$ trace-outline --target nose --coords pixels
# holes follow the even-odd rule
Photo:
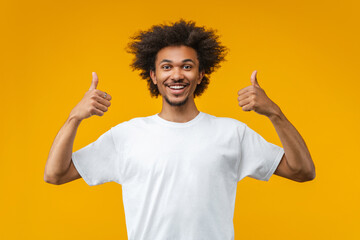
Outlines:
[[[171,79],[173,80],[177,80],[185,78],[183,76],[182,70],[180,68],[176,67],[174,67],[172,72]]]

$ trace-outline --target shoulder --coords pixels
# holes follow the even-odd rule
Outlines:
[[[144,128],[148,125],[145,123],[149,121],[148,117],[137,117],[132,119],[121,122],[111,128],[111,133],[116,144],[123,144],[134,139],[144,132]]]
[[[213,124],[229,128],[243,128],[247,125],[246,124],[239,120],[233,118],[227,117],[220,117],[212,115],[205,113],[207,116],[207,117],[211,122]]]
[[[229,117],[215,116],[208,114],[206,114],[208,120],[211,127],[212,131],[217,132],[222,135],[224,136],[228,134],[230,135],[234,135],[241,136],[243,135],[247,125],[243,122],[234,118]]]
[[[144,127],[150,125],[148,124],[152,123],[152,116],[149,116],[145,117],[136,117],[126,121],[119,123],[111,128],[111,129],[113,132],[114,133],[125,132],[133,130],[140,129]]]

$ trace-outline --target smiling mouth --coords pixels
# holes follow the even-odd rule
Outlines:
[[[166,86],[170,91],[172,94],[180,94],[184,92],[184,88],[185,90],[188,86],[188,84],[171,84],[173,85],[168,85]]]
[[[167,87],[185,87],[189,85],[190,84],[184,83],[172,83],[170,84],[166,84]]]

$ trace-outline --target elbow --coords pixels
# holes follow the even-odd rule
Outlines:
[[[44,176],[44,181],[47,183],[55,185],[60,185],[62,184],[59,180],[58,178],[50,176],[45,173]]]
[[[316,174],[315,170],[311,172],[309,176],[309,181],[314,180],[316,176]]]
[[[313,171],[309,171],[305,173],[304,172],[298,180],[298,182],[306,182],[314,180],[316,176],[316,173],[314,169]]]
[[[55,185],[59,185],[63,184],[61,180],[63,175],[64,175],[63,173],[56,171],[48,167],[45,167],[44,176],[43,178],[45,182],[51,184]]]
[[[316,176],[315,166],[312,160],[311,161],[312,164],[301,170],[299,175],[301,176],[299,182],[306,182],[314,180]]]
[[[309,171],[307,175],[308,179],[308,181],[311,181],[315,179],[316,175],[315,166],[313,162],[311,170]]]
[[[298,182],[306,182],[311,181],[315,179],[315,173],[314,175],[310,175],[303,178]]]

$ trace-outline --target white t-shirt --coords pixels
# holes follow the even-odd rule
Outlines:
[[[185,123],[180,123],[168,121],[156,115],[131,119],[113,127],[99,137],[96,141],[77,151],[72,154],[72,160],[79,173],[86,183],[91,186],[113,181],[122,185],[122,191],[127,230],[129,240],[234,240],[233,218],[237,186],[238,181],[247,176],[267,182],[276,169],[284,153],[283,148],[268,142],[244,123],[232,118],[217,117],[201,112],[193,119]]]

